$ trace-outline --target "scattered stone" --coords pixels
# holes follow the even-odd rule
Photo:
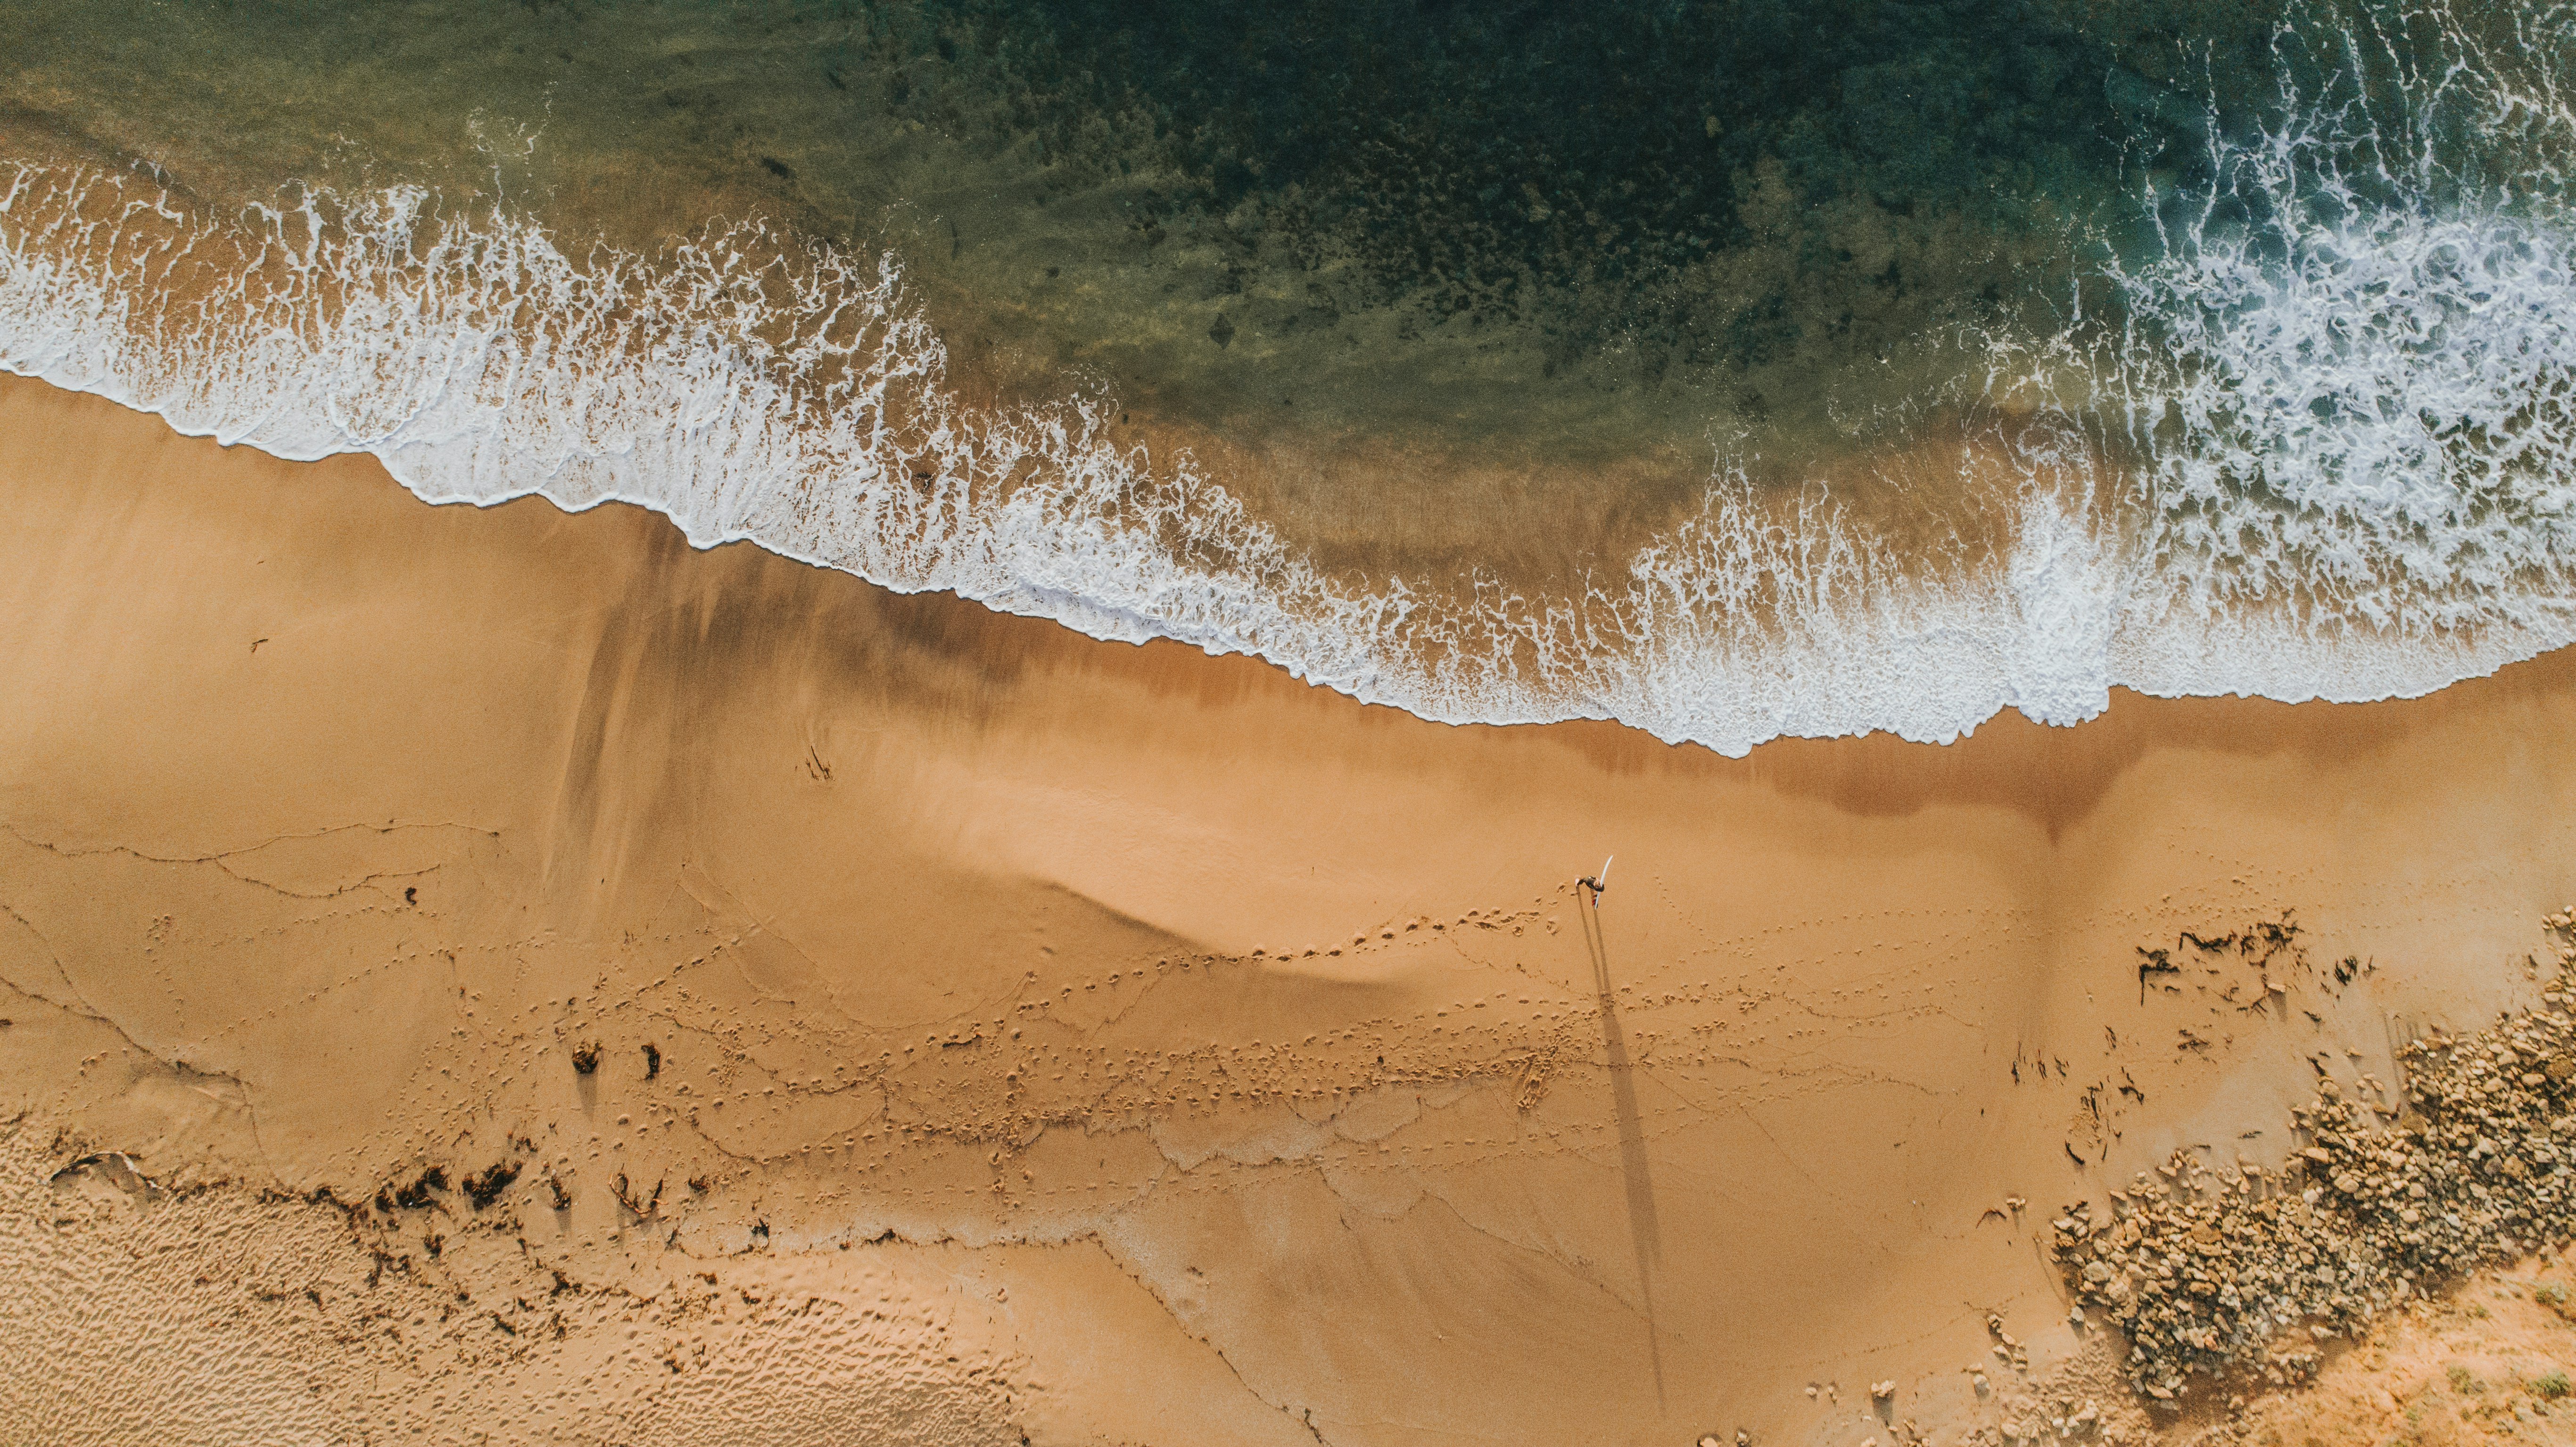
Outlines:
[[[2544,1004],[2472,1036],[2432,1036],[2400,1049],[2405,1088],[2395,1097],[2365,1076],[2364,1087],[2389,1103],[2352,1099],[2329,1077],[2292,1122],[2309,1140],[2276,1176],[2211,1169],[2188,1149],[2151,1174],[2142,1171],[2104,1216],[2086,1201],[2052,1221],[2054,1256],[2081,1302],[2104,1309],[2130,1342],[2126,1372],[2133,1389],[2158,1406],[2174,1405],[2193,1379],[2283,1385],[2308,1381],[2321,1363],[2320,1343],[2482,1265],[2506,1261],[2539,1244],[2576,1238],[2576,1069],[2557,1068],[2576,1057],[2576,976],[2563,971],[2544,992]],[[2547,921],[2564,940],[2576,927],[2573,911]]]

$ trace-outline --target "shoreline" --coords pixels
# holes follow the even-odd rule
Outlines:
[[[948,597],[897,594],[745,546],[694,550],[657,514],[523,500],[474,510],[422,507],[369,458],[296,464],[191,438],[101,399],[0,381],[0,485],[21,525],[1,545],[15,632],[0,644],[0,900],[10,907],[7,1108],[174,1185],[226,1178],[355,1203],[410,1187],[436,1207],[364,1208],[419,1270],[490,1271],[530,1250],[576,1279],[671,1300],[700,1263],[754,1261],[800,1277],[885,1270],[920,1288],[963,1272],[1013,1329],[968,1352],[1045,1440],[1178,1440],[1125,1383],[1168,1379],[1201,1434],[1249,1440],[1665,1441],[1803,1430],[1807,1384],[1896,1382],[1905,1415],[1932,1424],[1980,1410],[1957,1371],[2002,1313],[2041,1373],[2079,1350],[2044,1245],[2049,1211],[2200,1143],[2262,1161],[2318,1069],[2390,1075],[2393,1019],[2465,1030],[2538,996],[2516,964],[2576,887],[2576,654],[2557,653],[2409,701],[2339,706],[2115,694],[2107,715],[2067,729],[1999,717],[1956,744],[1780,739],[1733,760],[1610,724],[1439,725],[1168,641],[1123,648]],[[2306,954],[2277,1015],[2245,1016],[2243,969],[2140,1002],[2139,951],[2295,919]],[[1621,861],[1598,917],[1572,891],[1609,853]],[[461,1186],[498,1165],[516,1172],[484,1209]]]
[[[2415,697],[2564,646],[2574,635],[2552,596],[2496,593],[2400,565],[2340,602],[2306,590],[2339,586],[2279,559],[2247,560],[2245,588],[2328,620],[2294,625],[2240,604],[2193,612],[2224,572],[2140,562],[2150,546],[2192,552],[2195,523],[2103,504],[2128,478],[2070,426],[2056,432],[2007,407],[1963,443],[1943,421],[1905,448],[1862,454],[1804,488],[1710,472],[1695,509],[1668,496],[1599,533],[1625,540],[1600,584],[1581,543],[1505,544],[1469,571],[1385,572],[1360,543],[1394,525],[1292,527],[1272,502],[1314,490],[1318,463],[1277,460],[1282,475],[1208,481],[1188,442],[1072,399],[1050,410],[992,410],[901,286],[825,259],[798,273],[799,302],[765,311],[757,325],[795,341],[793,362],[701,306],[696,288],[737,284],[776,249],[748,224],[663,274],[631,256],[605,280],[525,216],[443,217],[413,193],[354,194],[337,202],[404,245],[371,249],[324,225],[311,276],[254,282],[216,267],[175,281],[81,263],[103,236],[57,258],[44,219],[71,202],[39,185],[25,201],[9,295],[15,370],[148,409],[180,429],[245,439],[296,460],[362,450],[426,500],[492,505],[534,494],[576,511],[619,499],[663,513],[702,547],[738,541],[903,590],[944,591],[1112,642],[1160,638],[1262,658],[1348,695],[1440,722],[1611,719],[1736,757],[1770,739],[1868,734],[1949,743],[2012,709],[2053,724],[2100,716],[2123,683],[2145,694],[2360,700]],[[2221,511],[2285,549],[2290,523],[2239,500]],[[533,304],[569,333],[543,344],[496,322]],[[2385,615],[2411,620],[2410,635],[2365,635],[2335,622]],[[288,236],[198,232],[168,223],[212,251]],[[310,336],[241,326],[243,313],[293,315]],[[158,256],[175,240],[145,226],[114,245]],[[1950,480],[1934,507],[1903,479],[1926,468]],[[860,318],[849,356],[823,334],[842,311]],[[2471,490],[2524,507],[2514,479],[2484,478]],[[1244,466],[1230,439],[1203,455]],[[122,185],[112,173],[80,172],[86,187]],[[1406,519],[1416,547],[1441,528]],[[2519,563],[2549,573],[2547,549]]]
[[[1712,741],[1679,731],[1668,735],[1591,700],[1561,706],[1597,710],[1486,717],[1450,713],[1417,697],[1410,702],[1373,684],[1332,677],[1330,660],[1272,658],[1258,643],[1227,635],[1184,636],[1168,622],[1067,594],[1039,594],[1024,584],[990,595],[947,582],[897,583],[745,530],[700,538],[660,500],[610,491],[565,501],[539,486],[488,496],[459,492],[429,493],[397,476],[396,483],[428,506],[491,509],[541,501],[571,516],[604,508],[631,508],[652,514],[681,532],[689,547],[702,553],[742,545],[801,566],[837,573],[896,595],[942,597],[1007,616],[1055,625],[1098,644],[1173,644],[1216,659],[1239,658],[1366,706],[1392,709],[1426,723],[1455,727],[1536,728],[1595,723],[1642,734],[1667,747],[1702,749],[1732,760],[1774,743],[1884,738],[1910,746],[1951,745],[2010,715],[2046,727],[2071,727],[2098,721],[2118,695],[2178,702],[2205,699],[2288,704],[2364,704],[2418,700],[2576,646],[2534,637],[2534,631],[2490,629],[2478,644],[2443,644],[2458,660],[2430,681],[2384,677],[2393,660],[2417,657],[2435,645],[2428,639],[2375,640],[2363,647],[2267,637],[2246,643],[2260,628],[2238,618],[2210,627],[2199,637],[2154,639],[2113,650],[2122,661],[2079,659],[2060,677],[2042,673],[2028,696],[2017,682],[1999,682],[1997,696],[1910,726],[1873,719],[1851,732],[1804,731],[1813,700],[1790,711],[1802,721]],[[92,396],[161,423],[180,435],[250,448],[291,464],[357,457],[390,468],[385,458],[367,449],[275,450],[247,440],[224,441],[226,428],[174,419],[168,407],[59,381],[42,371],[0,366],[1,375]],[[2242,681],[2210,689],[2177,673],[2229,634],[2274,673],[2271,681]],[[1973,649],[1955,661],[2003,680],[2027,663],[2008,648]],[[1840,640],[1804,637],[1807,663],[1831,672]],[[1930,619],[1918,631],[1931,634],[1984,632],[1973,619]],[[2333,656],[2348,672],[2343,683],[2319,682],[2319,656]],[[1880,678],[1872,692],[1902,691],[1903,678]],[[1371,660],[1363,669],[1374,679],[1382,670]]]

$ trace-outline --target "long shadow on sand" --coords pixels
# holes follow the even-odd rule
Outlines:
[[[1660,1263],[1660,1229],[1630,1058],[1616,1002],[1604,930],[1597,901],[1576,907],[1590,960],[1600,1011],[1605,1053],[1609,1069],[1624,1188],[1651,1361],[1659,1405],[1664,1401],[1664,1384],[1652,1288],[1653,1277]]]

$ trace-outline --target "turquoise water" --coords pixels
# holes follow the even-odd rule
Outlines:
[[[707,539],[741,536],[902,587],[947,587],[1109,636],[1167,635],[1262,654],[1352,692],[1456,719],[1608,715],[1733,749],[1778,732],[1951,734],[2004,705],[2063,720],[2097,709],[2108,685],[2354,696],[2420,689],[2565,640],[2565,379],[2564,11],[2425,6],[1846,0],[1587,5],[1024,3],[1,6],[0,137],[19,163],[0,281],[0,359],[283,451],[375,450],[425,496],[643,500]]]

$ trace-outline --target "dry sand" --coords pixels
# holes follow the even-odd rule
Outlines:
[[[2413,1303],[2328,1368],[2313,1391],[2251,1403],[2237,1437],[2255,1447],[2327,1447],[2331,1444],[2402,1443],[2417,1447],[2509,1440],[2550,1444],[2576,1444],[2576,1401],[2569,1380],[2576,1372],[2576,1328],[2565,1309],[2571,1277],[2564,1261],[2545,1257],[2474,1277],[2445,1301]]]
[[[1886,1441],[1908,1419],[1936,1439],[1992,1417],[1961,1376],[2001,1314],[2044,1379],[2083,1350],[2045,1244],[2047,1214],[2191,1146],[2215,1162],[2277,1162],[2318,1071],[2392,1076],[2392,1044],[2431,1026],[2470,1030],[2533,998],[2541,916],[2576,895],[2576,660],[2556,655],[2419,700],[2352,707],[2133,697],[2073,730],[1999,718],[1959,745],[1781,741],[1734,762],[1606,725],[1454,729],[1301,686],[1258,662],[1101,643],[942,597],[903,597],[737,546],[699,553],[641,511],[424,507],[363,459],[300,466],[171,434],[153,419],[14,379],[0,383],[0,996],[0,1278],[18,1285],[0,1326],[0,1438],[25,1441],[824,1441],[1430,1444]],[[2142,990],[2138,950],[2288,919],[2300,946],[2258,971],[2218,956]],[[1597,916],[1572,881],[1618,855]]]

